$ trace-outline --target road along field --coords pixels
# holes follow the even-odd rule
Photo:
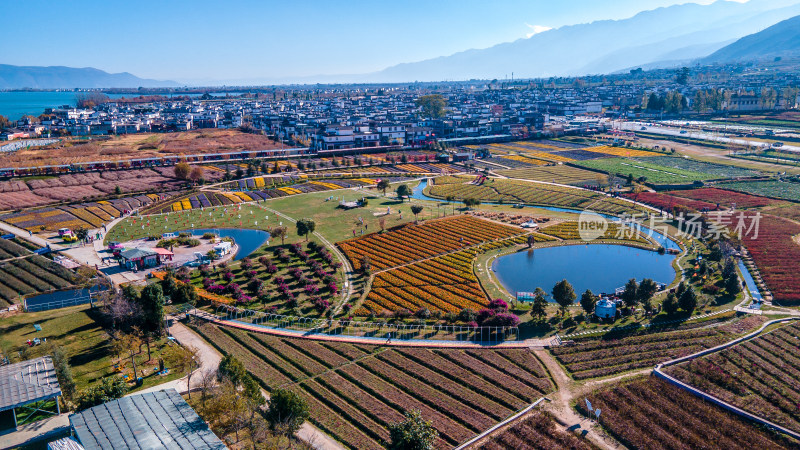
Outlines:
[[[309,402],[312,422],[350,448],[378,449],[389,444],[388,425],[402,420],[404,411],[418,408],[440,433],[436,448],[451,448],[469,439],[508,417],[554,389],[546,371],[529,349],[483,349],[467,350],[445,349],[395,349],[384,347],[274,337],[205,323],[194,329],[222,352],[236,356],[268,392],[279,387],[295,390]]]

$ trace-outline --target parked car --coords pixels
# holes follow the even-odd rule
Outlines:
[[[124,247],[118,242],[111,242],[108,246],[109,250],[110,250],[120,249]]]

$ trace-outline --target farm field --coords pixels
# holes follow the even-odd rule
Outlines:
[[[372,268],[378,270],[394,267],[471,246],[488,241],[507,238],[525,233],[522,229],[495,223],[469,216],[454,216],[456,217],[427,221],[418,225],[408,224],[380,233],[376,232],[337,243],[337,245],[349,259],[356,270],[361,269],[363,257],[367,257]]]
[[[670,331],[649,333],[628,337],[578,340],[575,346],[554,347],[549,350],[576,380],[602,377],[653,366],[660,362],[694,353],[703,349],[711,348],[733,338],[727,333],[714,328],[683,331]]]
[[[718,178],[713,175],[690,170],[680,169],[676,168],[633,159],[621,158],[608,158],[601,159],[582,161],[579,164],[586,167],[606,172],[612,175],[626,176],[631,175],[636,179],[643,177],[650,183],[659,184],[690,184],[696,181],[703,181]],[[653,158],[647,158],[648,161]]]
[[[129,134],[113,137],[107,140],[95,140],[90,142],[72,141],[61,142],[47,146],[20,150],[11,154],[3,154],[0,158],[0,167],[16,167],[39,166],[79,163],[110,160],[115,161],[163,156],[273,149],[278,148],[279,144],[265,136],[246,133],[231,129],[205,129],[201,130],[171,133],[149,133]]]
[[[712,188],[699,188],[701,189],[669,191],[665,193],[670,195],[726,206],[732,206],[734,205],[738,208],[748,208],[768,206],[781,203],[781,201],[759,196],[745,194],[738,192],[724,189]]]
[[[608,176],[599,173],[564,165],[557,165],[553,166],[545,166],[536,168],[495,171],[500,175],[511,178],[516,178],[537,181],[550,182],[558,184],[566,184],[580,186],[588,185],[597,186],[599,182],[604,184],[608,182]]]
[[[796,276],[800,268],[800,247],[794,239],[800,232],[800,225],[785,219],[767,214],[762,214],[758,222],[758,234],[746,233],[742,240],[757,266],[764,281],[778,303],[784,305],[800,305],[800,277]],[[746,222],[752,225],[755,219],[750,219]]]
[[[664,193],[648,192],[642,192],[635,194],[624,194],[625,197],[654,207],[667,212],[672,212],[674,207],[685,207],[695,211],[712,211],[717,209],[716,204],[703,201],[686,198],[682,198]]]
[[[774,198],[793,201],[800,199],[800,183],[788,182],[773,180],[768,181],[738,182],[730,182],[720,183],[718,187],[750,194]]]
[[[388,425],[399,421],[406,410],[418,408],[440,433],[436,448],[451,448],[479,433],[552,390],[552,385],[542,365],[528,349],[485,350],[425,349],[391,349],[384,347],[274,337],[205,323],[195,328],[203,337],[223,352],[236,356],[262,385],[268,391],[281,387],[295,390],[309,403],[312,422],[350,448],[380,449],[389,443]]]
[[[625,212],[631,212],[643,209],[631,203],[610,198],[602,194],[585,190],[519,180],[497,179],[486,179],[481,185],[469,184],[462,184],[472,181],[475,177],[463,177],[464,182],[460,184],[452,183],[441,185],[437,183],[427,188],[426,194],[438,198],[445,198],[451,196],[458,200],[462,200],[466,198],[474,198],[483,202],[506,203],[521,203],[533,205],[552,206],[576,209],[590,208],[594,211],[612,214],[619,214]]]
[[[800,431],[800,412],[796,406],[800,401],[800,359],[797,352],[797,343],[800,338],[800,325],[794,323],[780,328],[729,349],[684,363],[666,368],[667,373],[690,385],[749,412],[795,431]]]
[[[479,446],[468,447],[472,449],[501,450],[554,450],[559,449],[582,450],[590,450],[599,448],[586,439],[578,437],[575,433],[561,429],[551,414],[547,412],[538,412],[533,415],[518,421]]]
[[[706,174],[718,178],[727,178],[750,177],[759,175],[759,172],[752,170],[729,165],[717,164],[678,157],[664,156],[654,156],[646,159],[646,162],[671,168],[680,170],[696,172]]]
[[[325,191],[355,187],[362,187],[377,183],[375,179],[359,178],[353,179],[312,181],[272,188],[264,188],[264,177],[246,180],[238,180],[245,185],[241,189],[248,189],[252,187],[252,190],[242,191],[205,191],[182,198],[168,204],[164,204],[145,210],[144,214],[158,214],[217,206],[224,206],[244,202],[258,202],[269,199],[305,193]]]
[[[51,291],[69,288],[81,282],[80,277],[70,270],[49,259],[39,255],[31,255],[26,257],[0,263],[0,307],[6,307],[11,304],[20,302],[21,296],[30,296]],[[24,250],[21,246],[5,240],[0,240],[3,257],[8,256],[15,252]]]
[[[616,223],[609,223],[604,235],[597,239],[615,239],[631,241],[647,245],[652,245],[652,243],[634,229],[630,227],[621,226]],[[541,228],[539,232],[543,234],[551,236],[564,240],[577,240],[581,239],[577,221],[566,221],[557,224]]]
[[[55,231],[61,228],[77,228],[82,227],[86,229],[98,228],[115,217],[119,217],[126,211],[130,211],[152,203],[162,198],[168,197],[171,193],[158,194],[148,194],[105,201],[91,202],[58,207],[48,207],[17,212],[0,215],[0,220],[31,232]]]
[[[781,449],[797,447],[795,443],[759,428],[739,417],[666,382],[650,376],[641,378],[597,391],[587,396],[593,407],[601,409],[602,413],[599,421],[603,428],[624,445],[632,449],[655,449],[666,448],[685,449],[714,447],[734,450],[771,449]]]

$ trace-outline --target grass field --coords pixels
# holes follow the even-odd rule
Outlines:
[[[608,176],[603,174],[564,165],[556,165],[552,166],[545,166],[533,168],[495,171],[500,175],[511,178],[514,178],[580,186],[587,185],[595,186],[608,183]]]
[[[773,180],[768,181],[740,182],[732,182],[720,183],[718,187],[747,193],[757,195],[788,200],[795,201],[800,201],[800,183],[788,182]]]
[[[626,176],[631,175],[636,179],[643,177],[649,182],[657,184],[690,184],[695,181],[703,181],[719,177],[708,174],[690,170],[678,169],[671,167],[633,159],[621,158],[606,158],[578,162],[581,165],[590,168],[603,171],[613,175]]]
[[[46,355],[52,346],[61,347],[69,359],[77,389],[83,389],[115,373],[112,367],[116,360],[112,354],[110,336],[95,320],[95,313],[88,305],[79,306],[47,311],[12,315],[4,318],[0,322],[0,349],[13,362],[20,361]],[[145,364],[147,357],[146,348],[136,356],[138,369],[146,367],[147,371],[142,388],[148,387],[182,377],[179,373],[173,372],[164,377],[153,375],[152,369],[158,367],[157,362],[160,348],[166,345],[166,338],[153,345],[153,359],[149,364]],[[29,348],[25,341],[37,338],[47,343]],[[124,371],[131,374],[129,358],[124,365]],[[41,325],[42,332],[35,331],[33,324]]]

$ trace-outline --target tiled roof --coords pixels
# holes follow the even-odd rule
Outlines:
[[[59,386],[52,359],[48,356],[38,358],[4,366],[0,366],[0,411],[4,411],[38,401],[61,395],[61,390]]]

